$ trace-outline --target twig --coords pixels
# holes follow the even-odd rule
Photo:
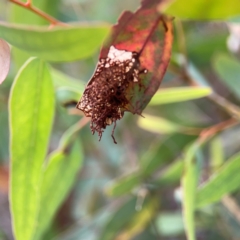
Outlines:
[[[76,124],[71,127],[71,129],[74,130],[70,133],[74,134],[80,130],[88,123],[89,123],[90,120],[91,119],[84,116],[81,120],[79,120]]]
[[[204,142],[210,138],[212,137],[219,132],[224,130],[235,125],[239,124],[239,121],[237,119],[233,118],[232,118],[225,121],[215,125],[208,128],[204,129],[200,135],[199,142]]]
[[[59,25],[64,26],[68,25],[64,23],[60,21],[59,21],[46,13],[42,11],[38,8],[37,8],[32,5],[32,1],[30,0],[29,0],[25,3],[18,0],[9,0],[9,1],[26,9],[38,15],[46,20],[52,24],[50,25]]]
[[[229,114],[238,119],[240,119],[240,108],[236,105],[226,99],[215,93],[214,93],[209,96],[208,95],[209,99],[210,99],[220,106],[226,110]]]
[[[227,195],[222,199],[222,203],[235,218],[238,222],[240,225],[240,208],[235,199],[228,195]]]

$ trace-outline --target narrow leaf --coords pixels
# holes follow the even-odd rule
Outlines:
[[[181,153],[185,146],[195,139],[197,138],[194,136],[189,136],[181,134],[174,134],[163,140],[163,141],[152,146],[148,149],[141,159],[141,170],[144,177],[151,175],[155,171],[160,169],[160,167],[172,160],[176,158],[177,155]]]
[[[53,80],[54,85],[56,88],[61,87],[68,87],[73,88],[78,91],[82,93],[84,89],[84,85],[83,81],[74,78],[60,71],[53,68],[51,68],[51,73]]]
[[[142,118],[142,117],[138,119],[138,125],[142,128],[151,132],[163,134],[169,134],[177,132],[179,132],[187,134],[193,134],[197,135],[202,130],[195,128],[187,127],[177,124],[166,119],[161,117],[151,116],[153,115],[148,115],[144,114],[144,118]]]
[[[183,172],[184,162],[182,159],[179,159],[170,164],[162,171],[161,172],[157,178],[157,179],[154,183],[158,185],[166,185],[175,184],[179,182]]]
[[[50,61],[58,62],[67,61],[72,61],[89,57],[95,52],[102,42],[106,36],[108,32],[108,26],[105,24],[79,24],[74,26],[64,27],[57,27],[50,29],[43,27],[39,27],[35,26],[30,28],[24,25],[12,25],[5,23],[0,22],[0,36],[14,46],[29,53],[29,54],[33,56],[37,56],[45,60]]]
[[[239,172],[240,166],[240,155],[238,152],[238,154],[234,156],[225,163],[211,178],[198,189],[196,199],[196,207],[200,208],[209,204],[219,201],[223,196],[232,192],[235,190],[240,188],[240,176]]]
[[[179,125],[169,121],[163,118],[144,114],[144,118],[140,117],[139,117],[138,121],[138,125],[142,128],[144,129],[155,133],[168,134],[181,131],[182,126]]]
[[[114,239],[118,232],[125,226],[127,226],[133,217],[136,212],[135,208],[136,202],[136,198],[131,198],[130,200],[126,201],[115,211],[110,219],[106,224],[103,229],[101,234],[100,235],[99,240],[110,240]]]
[[[197,142],[194,142],[189,148],[186,153],[186,156],[184,160],[184,171],[181,183],[181,185],[183,189],[183,211],[184,221],[187,238],[189,240],[195,240],[195,223],[194,218],[195,202],[195,198],[197,183],[197,170],[195,158],[195,154],[198,148],[199,147]]]
[[[125,194],[130,192],[134,187],[139,185],[141,181],[141,179],[140,172],[135,172],[130,174],[129,174],[118,179],[114,180],[114,181],[111,185],[106,188],[106,193],[110,196],[115,196],[113,197],[121,196]]]
[[[211,140],[210,143],[209,150],[211,162],[211,166],[213,170],[217,170],[219,167],[223,165],[224,161],[224,150],[223,143],[220,137],[218,136],[217,136]]]
[[[9,71],[10,65],[10,48],[9,46],[4,40],[0,39],[0,84],[4,81]]]
[[[42,235],[49,225],[56,211],[67,195],[71,188],[75,180],[76,175],[82,163],[82,158],[83,160],[81,145],[78,140],[74,142],[73,146],[69,146],[65,152],[58,150],[51,154],[48,161],[47,165],[44,170],[43,180],[40,192],[41,192],[40,210],[38,219],[38,223],[36,227],[35,237],[32,239],[41,239]]]
[[[201,98],[207,96],[212,92],[211,88],[205,87],[180,87],[178,88],[170,88],[162,89],[158,90],[156,94],[154,95],[149,104],[150,105],[155,105],[171,103],[176,102],[184,101]]]
[[[142,180],[146,177],[150,176],[152,173],[161,168],[161,166],[168,162],[174,158],[176,153],[178,154],[186,144],[195,139],[191,136],[177,135],[178,134],[171,136],[168,140],[154,142],[147,150],[140,160],[140,169],[130,174],[121,177],[117,179],[106,188],[107,195],[115,197],[124,195],[131,192],[134,188],[138,187]],[[163,179],[156,180],[156,184],[165,184],[165,180],[173,177],[174,179],[178,178],[179,179],[182,172],[182,161],[178,161],[180,164],[180,166],[177,164],[171,168],[170,166],[162,175]]]
[[[240,11],[240,7],[239,2],[238,0],[229,0],[226,5],[226,0],[215,0],[211,1],[205,0],[193,0],[189,3],[187,7],[184,7],[187,1],[183,0],[170,0],[172,1],[167,1],[163,2],[164,7],[166,13],[179,18],[187,19],[200,20],[227,19],[233,16],[238,16]],[[163,8],[160,4],[160,10],[163,10]]]
[[[11,153],[11,172],[10,195],[10,199],[14,233],[17,240],[28,240],[32,238],[33,232],[36,224],[37,216],[39,209],[39,189],[42,176],[42,165],[46,155],[53,118],[54,112],[54,92],[50,73],[45,63],[37,58],[33,58],[26,62],[19,72],[14,82],[11,93],[10,100],[10,119],[11,145],[10,149]]]
[[[160,201],[156,198],[151,198],[153,199],[145,199],[145,200],[141,207],[141,210],[137,212],[133,215],[133,218],[126,228],[120,233],[117,237],[118,240],[129,240],[134,239],[134,237],[140,233],[145,230],[146,227],[151,221],[155,216],[157,212],[158,201]]]

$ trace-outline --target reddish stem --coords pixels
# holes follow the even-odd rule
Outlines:
[[[224,130],[228,128],[236,125],[240,123],[239,122],[237,119],[232,118],[225,121],[215,125],[208,128],[204,129],[200,135],[199,141],[201,142],[205,142],[208,139],[215,135],[219,132]]]
[[[18,0],[9,0],[9,1],[26,9],[36,14],[45,19],[49,22],[52,24],[50,25],[59,25],[66,26],[66,24],[60,21],[59,21],[46,13],[37,8],[32,5],[32,1],[30,0],[29,0],[25,3]]]

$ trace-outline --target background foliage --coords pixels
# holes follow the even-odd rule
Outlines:
[[[227,6],[221,1],[204,1],[194,0],[186,6],[183,0],[179,0],[168,6],[164,6],[167,13],[176,16],[174,23],[174,42],[171,61],[160,90],[159,90],[143,113],[144,117],[128,114],[118,123],[116,133],[117,145],[113,144],[111,137],[111,126],[106,130],[100,143],[97,136],[92,136],[87,121],[78,110],[63,105],[70,100],[78,100],[95,67],[98,57],[97,51],[108,32],[111,24],[115,23],[123,10],[134,10],[140,5],[139,1],[130,1],[90,0],[50,1],[36,0],[32,3],[63,22],[76,22],[67,27],[40,28],[40,25],[49,25],[46,21],[30,12],[6,1],[0,1],[0,37],[8,42],[12,48],[11,70],[7,78],[0,86],[0,239],[13,239],[13,231],[17,240],[40,239],[75,240],[80,239],[93,240],[190,239],[240,239],[240,200],[239,189],[240,147],[239,143],[240,95],[239,85],[240,67],[240,27],[237,23],[240,10],[235,0],[229,0]]]

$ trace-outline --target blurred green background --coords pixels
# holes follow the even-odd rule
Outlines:
[[[200,21],[192,16],[190,20],[175,18],[174,23],[174,43],[170,65],[160,88],[176,88],[196,85],[212,88],[213,94],[207,97],[186,101],[177,100],[167,104],[151,104],[142,112],[145,118],[127,113],[122,120],[118,122],[115,134],[118,144],[113,144],[111,136],[112,126],[106,129],[99,143],[97,135],[92,136],[89,125],[80,130],[77,137],[81,142],[84,156],[82,168],[77,174],[73,187],[60,207],[42,239],[69,240],[129,240],[143,240],[147,239],[180,240],[186,239],[182,209],[182,196],[181,179],[184,173],[183,162],[187,147],[198,138],[202,130],[233,118],[239,119],[240,89],[240,27],[237,23],[237,18],[231,22],[218,20]],[[53,75],[56,103],[55,118],[48,153],[56,149],[63,133],[80,119],[73,108],[65,107],[66,101],[77,98],[80,94],[68,89],[72,86],[79,87],[80,93],[92,74],[98,59],[98,51],[91,56],[83,60],[66,63],[50,63],[55,70]],[[233,189],[229,188],[224,193],[233,193],[213,204],[198,208],[195,215],[196,233],[197,239],[219,240],[240,239],[240,189],[237,185]],[[12,61],[11,70],[6,80],[0,87],[0,240],[13,239],[9,209],[8,196],[9,164],[9,143],[8,102],[10,89],[16,73],[27,57],[20,50],[12,49]],[[36,5],[63,22],[87,22],[98,21],[114,24],[123,10],[133,10],[139,7],[141,1],[79,0],[53,1],[33,1]],[[203,183],[231,157],[240,152],[240,125],[236,125],[216,134],[206,144],[194,152],[199,185]],[[47,23],[6,1],[0,0],[0,21],[40,25]],[[225,181],[224,184],[233,184]]]

